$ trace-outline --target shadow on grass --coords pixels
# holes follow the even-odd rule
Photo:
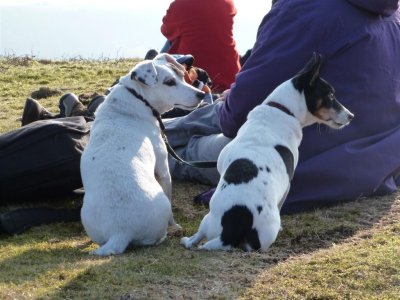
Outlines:
[[[238,296],[251,286],[256,277],[260,274],[291,257],[307,254],[330,247],[334,244],[338,244],[360,232],[369,228],[387,217],[398,194],[394,194],[385,197],[369,198],[311,212],[283,217],[283,229],[273,247],[266,253],[245,253],[240,251],[211,253],[199,251],[189,251],[179,247],[179,238],[173,238],[160,247],[133,250],[124,255],[117,257],[109,263],[90,269],[88,274],[97,274],[106,285],[95,288],[107,297],[116,299],[181,298],[233,298]],[[205,211],[199,208],[195,209],[189,201],[175,203],[179,208],[178,220],[184,228],[189,228],[185,234],[191,234],[195,231]],[[84,292],[87,287],[91,285],[91,276],[86,274],[83,278],[77,278],[64,287],[58,295],[52,295],[60,298],[69,297],[74,294]],[[196,226],[184,217],[191,214],[195,214],[193,220]],[[148,258],[152,256],[154,260]]]
[[[95,245],[87,244],[88,240],[79,224],[43,226],[51,229],[51,234],[40,236],[40,227],[23,235],[6,239],[0,241],[1,246],[23,246],[32,241],[43,243],[40,250],[28,248],[16,255],[1,253],[0,268],[4,272],[3,282],[17,285],[32,279],[32,276],[44,276],[44,280],[50,276],[55,288],[49,288],[41,297],[59,299],[71,298],[78,299],[149,299],[182,298],[186,299],[211,298],[234,298],[239,296],[252,286],[257,277],[276,265],[290,258],[329,248],[334,244],[339,244],[365,230],[369,229],[378,222],[390,222],[392,206],[400,194],[396,193],[388,196],[364,199],[328,208],[283,217],[283,229],[274,245],[265,253],[245,253],[240,250],[226,253],[218,252],[188,251],[179,245],[180,237],[171,237],[164,243],[156,247],[137,248],[128,250],[125,254],[119,256],[103,258],[92,257],[87,254]],[[174,197],[175,217],[185,230],[184,235],[189,235],[194,233],[207,210],[200,207],[194,207],[191,200],[194,195],[203,190],[204,186],[180,182],[175,188]],[[54,239],[53,235],[60,241],[61,247],[52,249],[52,244],[45,241]],[[14,267],[25,272],[12,275]],[[14,278],[5,282],[8,273]],[[66,269],[71,270],[69,275],[64,274]]]

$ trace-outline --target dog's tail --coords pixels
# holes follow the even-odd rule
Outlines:
[[[221,240],[224,245],[230,245],[236,247],[243,248],[244,250],[248,250],[247,244],[254,250],[258,250],[261,247],[259,239],[257,230],[253,226],[253,215],[251,211],[245,206],[235,205],[223,215],[221,222],[222,227]]]

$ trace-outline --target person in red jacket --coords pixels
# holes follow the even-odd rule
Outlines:
[[[167,52],[171,54],[191,54],[195,59],[195,65],[207,71],[211,78],[212,82],[212,91],[215,93],[220,93],[230,88],[231,83],[235,82],[235,75],[240,71],[240,65],[239,56],[233,36],[233,27],[234,17],[237,11],[232,0],[175,0],[170,5],[162,21],[161,32],[171,44]]]

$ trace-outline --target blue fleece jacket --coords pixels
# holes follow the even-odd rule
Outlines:
[[[320,74],[335,87],[337,98],[356,115],[350,126],[340,131],[333,131],[324,126],[311,126],[304,129],[304,136],[300,148],[300,160],[292,183],[292,187],[284,207],[285,211],[295,211],[314,204],[349,200],[364,196],[394,192],[400,173],[400,16],[398,0],[326,0],[320,1],[298,0],[279,0],[264,18],[259,28],[257,39],[252,54],[238,75],[224,104],[219,113],[221,130],[227,137],[234,137],[241,125],[245,122],[248,112],[263,101],[275,87],[298,72],[315,51],[324,55]]]

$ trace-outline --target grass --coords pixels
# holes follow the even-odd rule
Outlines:
[[[179,244],[180,236],[170,236],[166,242],[156,247],[134,248],[119,256],[100,258],[89,256],[88,252],[96,247],[86,235],[80,223],[58,224],[37,227],[17,236],[0,235],[0,299],[400,299],[400,192],[388,196],[362,199],[328,208],[283,217],[283,228],[276,242],[267,253],[245,253],[240,251],[211,253],[185,250]],[[102,93],[116,78],[125,73],[135,64],[137,60],[103,61],[88,61],[80,59],[65,61],[40,61],[30,58],[7,57],[0,60],[0,132],[6,132],[21,126],[18,121],[26,98],[41,88],[64,92],[74,92],[86,100],[93,93]],[[183,227],[185,236],[194,233],[207,210],[192,203],[193,196],[207,189],[207,186],[185,182],[173,182],[174,216]],[[53,112],[57,112],[59,95],[55,94],[39,101]],[[78,198],[55,201],[52,205],[60,206],[82,201]],[[6,211],[12,204],[0,206],[0,211]]]

